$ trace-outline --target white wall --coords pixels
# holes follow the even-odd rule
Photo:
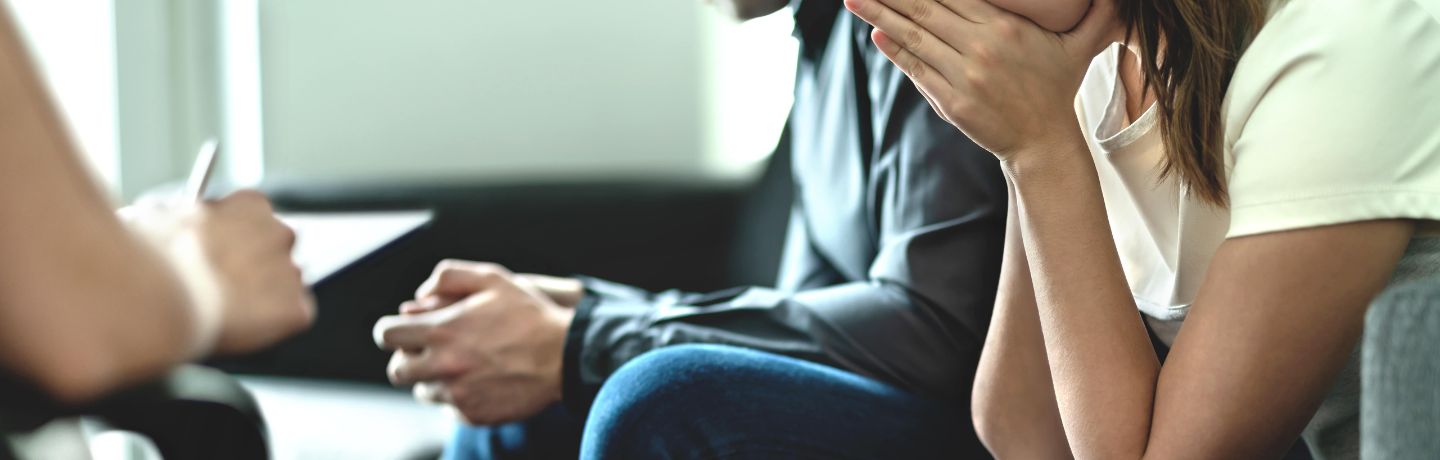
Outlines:
[[[217,134],[226,138],[227,177],[243,185],[264,179],[457,180],[526,180],[546,177],[744,175],[773,148],[790,103],[795,48],[788,13],[739,25],[719,17],[699,0],[565,1],[558,4],[475,0],[10,0],[98,173],[126,199],[157,185],[182,179],[201,140]]]
[[[261,61],[266,176],[274,178],[474,179],[609,173],[659,173],[696,170],[703,160],[704,95],[698,90],[703,60],[699,6],[687,0],[535,2],[505,2],[493,0],[275,0],[262,3],[260,13]]]

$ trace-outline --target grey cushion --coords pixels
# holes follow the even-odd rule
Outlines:
[[[1440,458],[1440,284],[1429,283],[1413,283],[1391,290],[1375,302],[1367,316],[1362,369],[1362,459],[1427,459]]]

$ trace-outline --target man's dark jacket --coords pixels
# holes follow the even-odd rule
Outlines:
[[[631,358],[660,347],[688,343],[718,343],[756,349],[827,364],[874,378],[926,397],[965,407],[993,305],[1002,250],[1007,193],[996,159],[937,116],[911,83],[870,44],[870,27],[846,12],[839,0],[797,0],[794,7],[800,51],[794,108],[790,119],[795,197],[777,289],[754,287],[707,294],[675,292],[653,293],[599,280],[587,280],[588,295],[579,307],[566,343],[566,405],[585,408],[603,380]]]

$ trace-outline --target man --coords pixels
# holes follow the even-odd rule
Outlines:
[[[831,365],[958,408],[966,426],[970,386],[991,311],[1000,260],[1007,193],[995,160],[938,117],[911,84],[870,43],[869,28],[846,13],[838,0],[798,0],[793,4],[801,46],[795,104],[790,121],[796,194],[778,289],[750,288],[703,295],[674,292],[655,294],[599,280],[573,280],[514,274],[492,264],[444,261],[399,315],[382,319],[375,329],[379,344],[397,351],[389,372],[395,384],[416,384],[416,396],[454,406],[470,424],[492,425],[530,419],[521,424],[463,429],[449,453],[459,459],[516,453],[549,458],[575,457],[578,422],[549,423],[566,416],[530,418],[563,399],[571,418],[583,414],[601,383],[621,365],[647,351],[673,344],[710,343],[739,346]],[[720,4],[744,20],[784,8],[786,0],[731,0]]]

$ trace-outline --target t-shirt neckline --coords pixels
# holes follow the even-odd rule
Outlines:
[[[1112,91],[1101,120],[1097,125],[1093,134],[1101,151],[1107,155],[1120,152],[1152,132],[1156,122],[1158,103],[1153,103],[1134,121],[1127,126],[1128,116],[1126,107],[1127,97],[1118,70],[1118,66],[1122,45],[1113,45],[1108,51],[1111,58],[1107,64],[1111,67],[1107,73],[1111,78]]]

